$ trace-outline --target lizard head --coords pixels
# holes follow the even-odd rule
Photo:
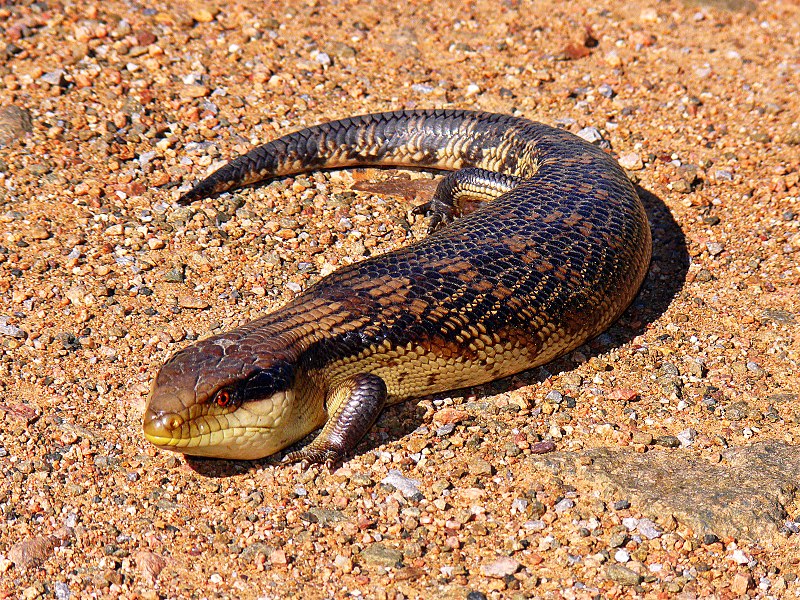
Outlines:
[[[153,382],[143,420],[144,436],[157,447],[199,456],[235,459],[253,459],[271,455],[309,433],[320,419],[305,409],[316,404],[304,402],[299,408],[296,386],[298,374],[294,364],[279,354],[272,357],[259,354],[257,362],[249,361],[238,345],[236,331],[203,340],[177,353],[163,365]],[[311,427],[305,422],[309,420],[316,421]]]

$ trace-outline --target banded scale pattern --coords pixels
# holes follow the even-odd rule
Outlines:
[[[144,433],[155,445],[188,453],[233,458],[254,458],[272,454],[324,425],[317,440],[289,459],[323,463],[340,457],[357,443],[385,404],[494,380],[550,361],[604,330],[631,303],[647,271],[652,242],[644,209],[630,181],[611,156],[568,132],[516,117],[481,112],[421,110],[374,114],[331,122],[292,133],[257,148],[216,171],[181,198],[182,203],[274,177],[317,169],[367,165],[414,166],[465,173],[443,181],[431,207],[446,221],[462,212],[464,196],[477,199],[470,213],[442,226],[422,241],[336,271],[275,312],[232,331],[195,343],[172,357],[156,375],[144,420]]]

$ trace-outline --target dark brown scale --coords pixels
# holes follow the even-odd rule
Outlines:
[[[610,155],[567,132],[511,116],[463,111],[406,111],[350,118],[306,129],[261,146],[218,170],[181,198],[182,203],[268,178],[309,170],[360,165],[397,165],[471,169],[462,176],[451,176],[429,207],[444,221],[463,207],[453,199],[477,190],[478,208],[410,246],[340,269],[317,283],[280,310],[233,331],[201,341],[172,357],[157,376],[145,422],[184,410],[188,402],[205,403],[223,386],[233,386],[276,364],[291,365],[294,378],[304,378],[319,397],[302,402],[321,402],[346,380],[352,386],[354,374],[375,376],[385,382],[389,402],[487,381],[551,360],[601,332],[629,305],[643,280],[650,258],[650,232],[644,210],[630,181]],[[387,355],[385,349],[425,348],[432,358],[453,359],[452,373],[426,372],[419,385],[403,387],[419,367]],[[469,350],[477,329],[519,349],[509,354],[480,358],[480,350]],[[310,454],[295,458],[330,459],[319,445],[351,426],[349,422],[329,423]],[[348,430],[348,448],[356,443]],[[458,157],[446,149],[460,147]],[[522,365],[515,357],[524,354],[527,358]]]

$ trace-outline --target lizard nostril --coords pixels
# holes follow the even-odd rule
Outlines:
[[[180,438],[180,433],[185,421],[181,416],[174,413],[160,414],[151,411],[147,411],[144,418],[143,427],[145,435],[158,445],[164,438],[172,438],[177,434]]]

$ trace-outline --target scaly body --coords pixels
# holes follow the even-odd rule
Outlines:
[[[189,454],[248,459],[273,454],[324,425],[318,438],[288,459],[327,463],[353,448],[386,404],[494,380],[550,361],[606,329],[632,301],[647,271],[651,250],[650,229],[636,191],[612,157],[570,133],[512,116],[464,111],[404,111],[344,119],[302,130],[261,146],[210,175],[181,199],[185,202],[266,179],[317,169],[366,165],[410,166],[453,171],[440,185],[430,205],[437,228],[425,240],[335,271],[275,312],[232,331],[197,342],[173,356],[156,376],[144,420],[145,435],[154,444]]]

